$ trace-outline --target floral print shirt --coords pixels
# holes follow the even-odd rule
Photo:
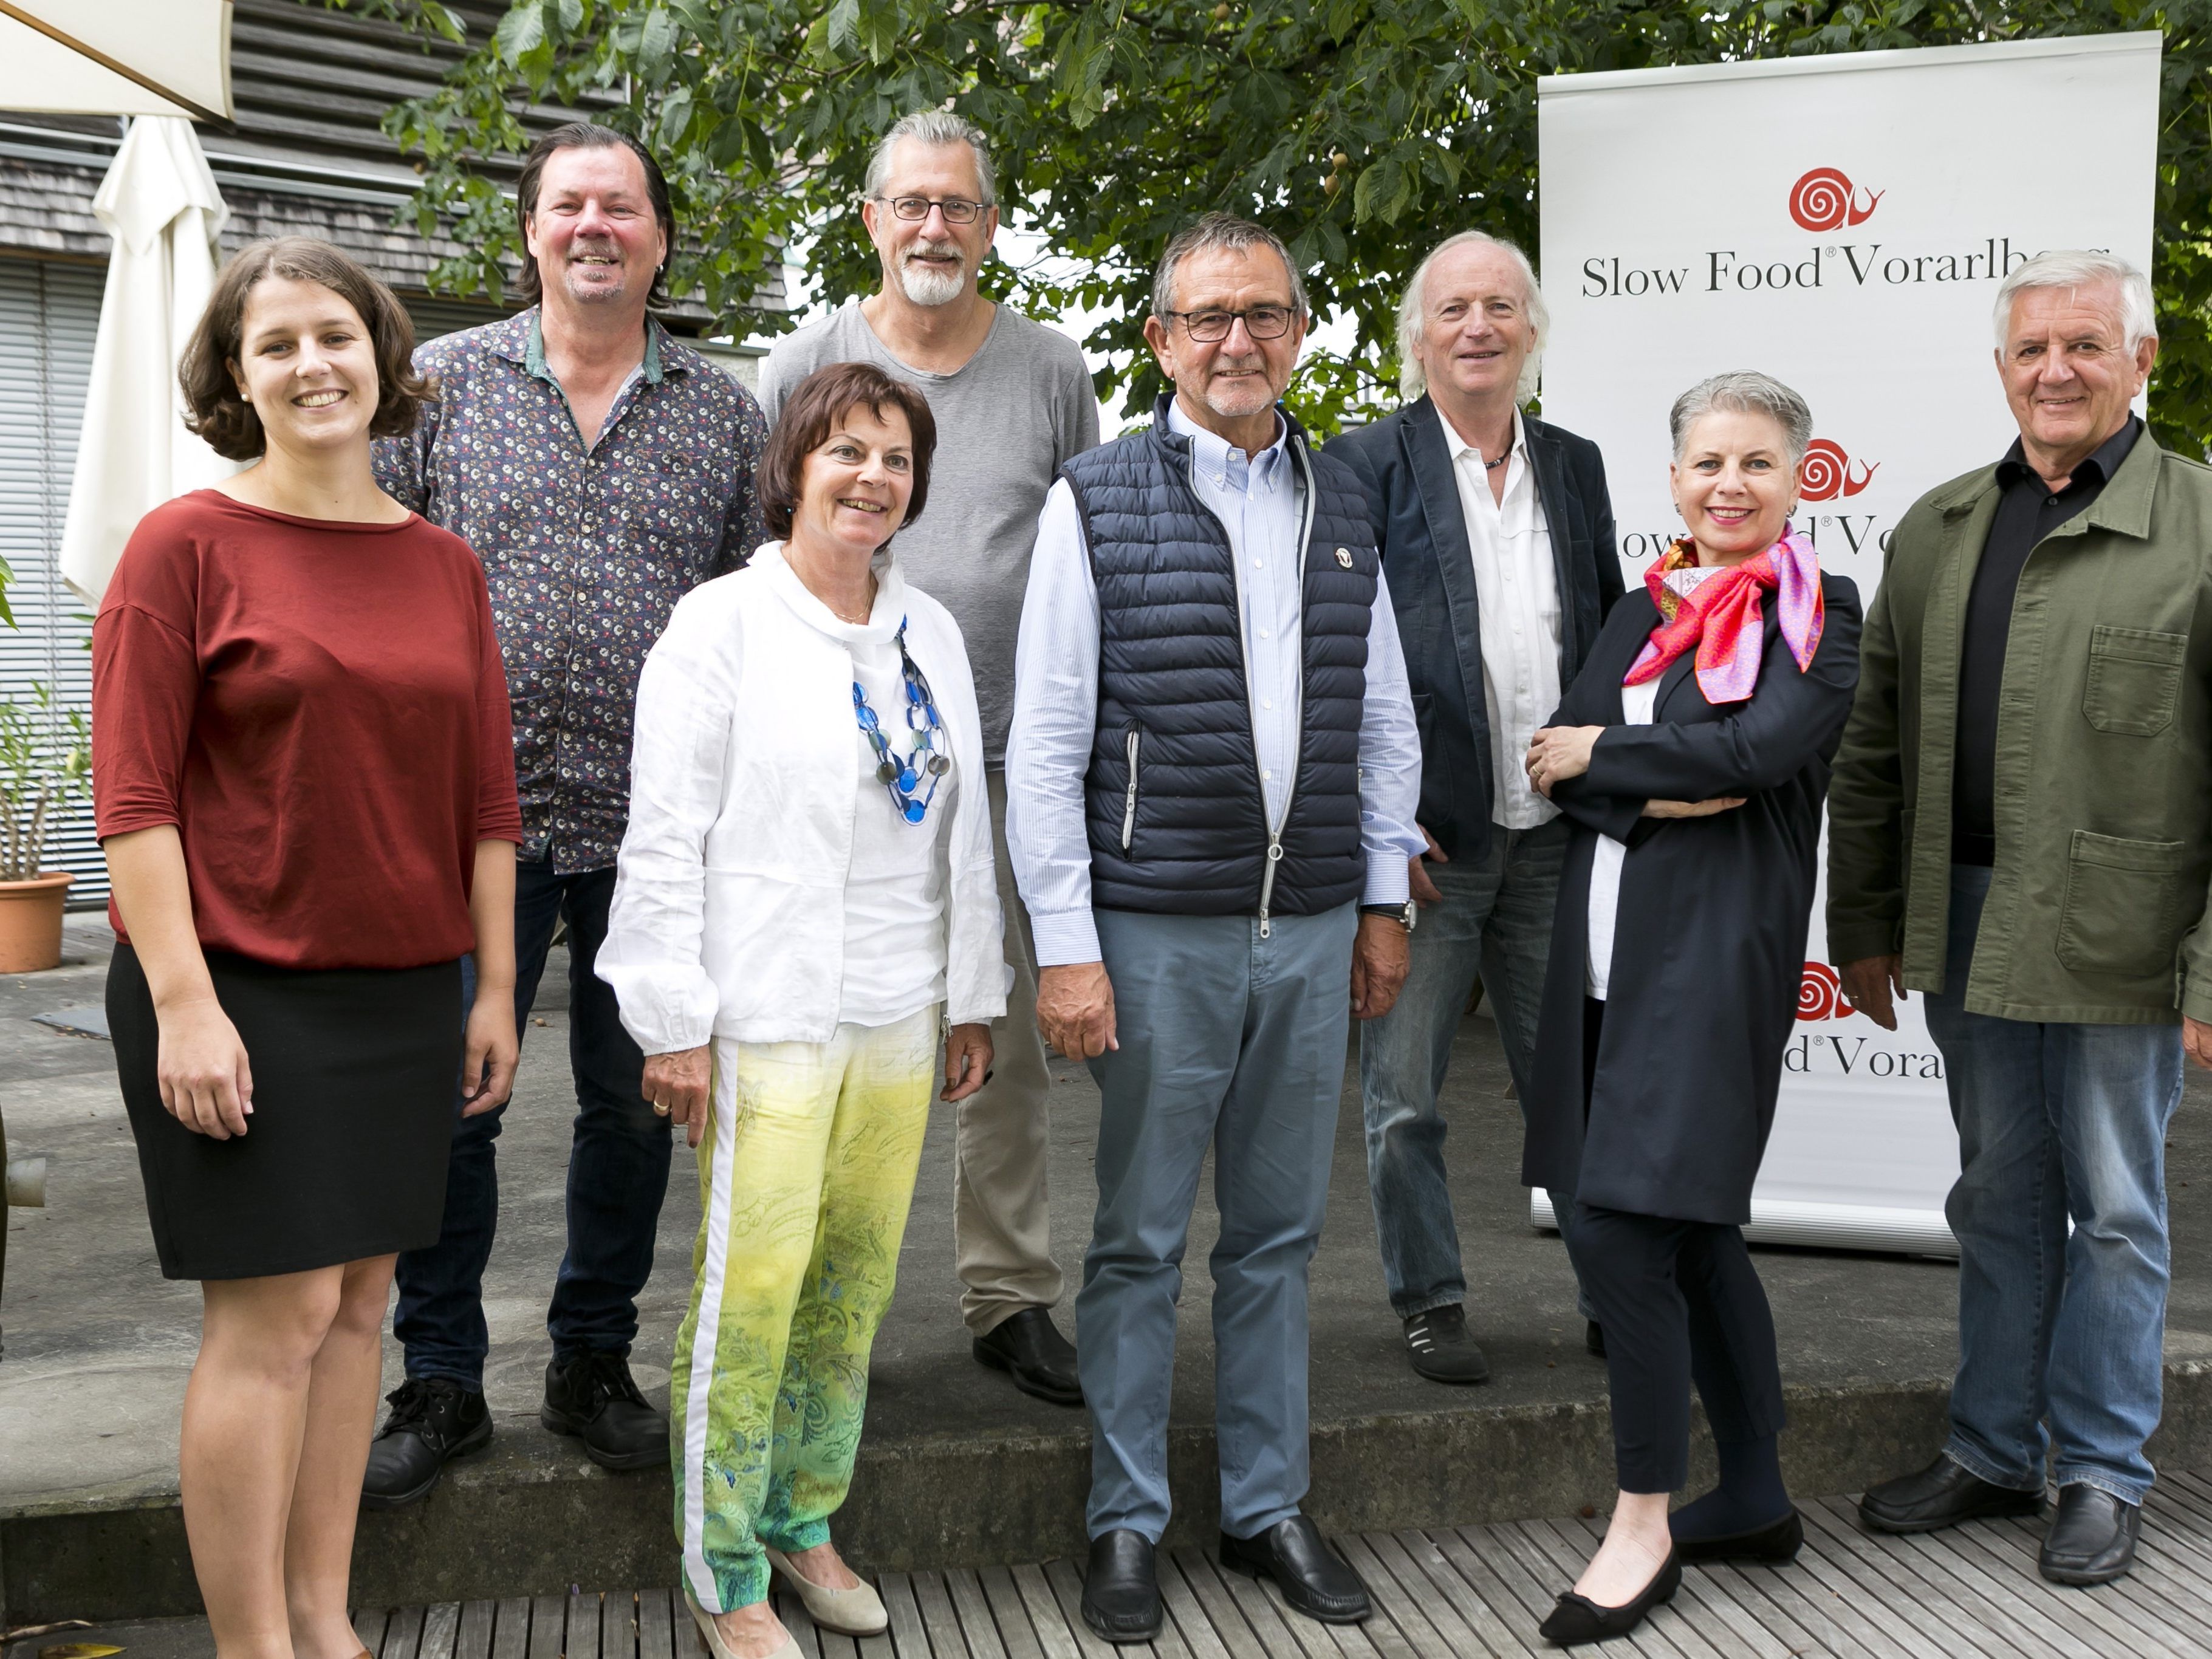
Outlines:
[[[701,582],[737,568],[767,537],[754,488],[767,422],[744,387],[649,319],[645,360],[613,400],[596,442],[587,449],[545,357],[537,308],[513,318],[425,343],[413,362],[440,389],[410,434],[379,441],[374,462],[379,483],[397,499],[468,543],[483,566],[509,686],[526,860],[549,861],[558,874],[612,867],[626,826],[634,705],[640,672],[678,599]]]

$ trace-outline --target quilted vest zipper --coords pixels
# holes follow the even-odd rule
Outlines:
[[[1125,856],[1129,853],[1132,844],[1139,790],[1139,763],[1141,728],[1133,724],[1127,733],[1126,744],[1127,778],[1121,836],[1121,848]]]

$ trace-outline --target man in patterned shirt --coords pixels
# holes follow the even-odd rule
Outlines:
[[[553,1347],[540,1419],[610,1469],[659,1467],[668,1459],[666,1417],[642,1398],[626,1365],[671,1164],[670,1131],[641,1097],[642,1058],[592,965],[605,933],[627,811],[634,699],[641,668],[679,597],[699,583],[740,566],[765,536],[754,491],[766,424],[751,395],[648,317],[676,232],[663,173],[641,145],[607,128],[577,123],[550,132],[529,152],[519,182],[518,210],[528,252],[519,287],[536,305],[509,319],[426,343],[414,362],[441,390],[411,434],[378,445],[377,476],[392,495],[471,544],[486,574],[508,678],[524,830],[515,908],[518,1023],[524,1030],[557,920],[569,923],[571,1058],[579,1105],[567,1186],[567,1246],[547,1317]],[[496,1112],[457,1121],[441,1242],[398,1259],[396,1331],[405,1349],[406,1378],[368,1457],[363,1504],[392,1508],[427,1496],[447,1459],[487,1444],[492,1432],[481,1381],[489,1342],[480,1289],[497,1221]]]

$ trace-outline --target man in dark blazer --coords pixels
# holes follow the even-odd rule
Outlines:
[[[1437,1107],[1453,1036],[1478,974],[1492,1006],[1518,1097],[1526,1103],[1567,824],[1529,786],[1521,761],[1535,729],[1548,721],[1624,587],[1601,456],[1594,443],[1522,413],[1536,385],[1547,319],[1534,270],[1519,248],[1476,230],[1445,240],[1413,273],[1399,312],[1405,408],[1327,446],[1362,477],[1405,649],[1423,753],[1419,818],[1429,848],[1412,866],[1412,892],[1425,911],[1411,940],[1412,971],[1394,1011],[1362,1028],[1361,1072],[1370,1181],[1388,1286],[1416,1372],[1441,1382],[1483,1382],[1489,1367],[1462,1315],[1466,1285],[1442,1156],[1445,1127]]]

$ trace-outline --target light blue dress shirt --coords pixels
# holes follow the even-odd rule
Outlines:
[[[1006,753],[1007,837],[1016,881],[1032,923],[1039,965],[1096,962],[1101,956],[1093,916],[1084,784],[1090,766],[1097,713],[1101,624],[1097,590],[1072,489],[1064,479],[1054,483],[1040,518],[1017,653],[1015,712]],[[1255,743],[1270,826],[1281,829],[1298,763],[1302,692],[1302,546],[1304,481],[1279,419],[1275,442],[1255,457],[1199,426],[1171,404],[1170,428],[1190,439],[1195,492],[1224,526],[1237,575]],[[1394,609],[1379,576],[1370,627],[1360,743],[1360,809],[1367,872],[1363,902],[1401,905],[1409,896],[1408,860],[1425,847],[1416,823],[1421,757]]]

